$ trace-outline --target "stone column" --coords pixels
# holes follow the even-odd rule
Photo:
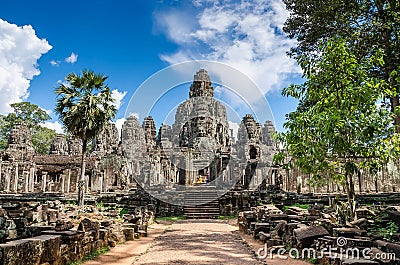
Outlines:
[[[10,183],[11,185],[10,181],[11,183],[10,173],[8,169],[7,172],[5,174],[5,190],[6,192],[10,192]]]
[[[29,177],[29,192],[34,192],[34,184],[35,172],[35,168],[33,167],[30,168]]]
[[[46,192],[47,180],[47,172],[42,172],[42,192]]]
[[[172,179],[174,183],[178,183],[177,175],[176,170],[176,166],[174,162],[173,167],[171,174],[171,179]]]
[[[71,174],[71,170],[69,169],[67,169],[67,172],[65,184],[66,184],[65,191],[66,193],[70,193],[70,184]]]
[[[85,175],[85,193],[88,193],[89,189],[89,183],[90,179],[88,175]]]
[[[103,174],[104,173],[100,172],[99,183],[99,192],[102,193],[103,191],[103,183],[104,179],[103,181],[104,176],[103,178]]]
[[[66,175],[62,174],[60,176],[61,178],[61,182],[60,180],[61,184],[60,182],[61,193],[64,194],[65,190],[65,176]]]
[[[29,192],[29,172],[24,170],[23,172],[24,182],[24,192],[27,192],[25,193]]]
[[[18,163],[16,163],[15,170],[14,178],[13,189],[14,192],[18,192],[18,186],[19,174],[18,170],[19,172],[19,167]]]

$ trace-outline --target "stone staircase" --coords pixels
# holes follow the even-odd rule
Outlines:
[[[187,190],[185,194],[185,201],[187,206],[184,207],[184,214],[187,219],[205,219],[218,218],[220,214],[219,204],[217,191],[212,189],[208,189],[204,190]]]

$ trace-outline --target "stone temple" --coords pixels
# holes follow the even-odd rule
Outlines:
[[[143,187],[161,190],[178,190],[182,187],[207,185],[238,190],[253,190],[259,187],[265,188],[274,186],[287,191],[310,192],[340,192],[340,187],[332,183],[326,187],[314,188],[307,183],[308,176],[294,168],[290,170],[272,166],[272,160],[277,148],[272,136],[275,131],[272,121],[266,121],[263,125],[255,120],[253,116],[248,114],[243,117],[235,139],[233,130],[229,128],[225,106],[214,98],[214,88],[206,70],[202,69],[195,74],[189,92],[188,99],[178,106],[175,116],[175,121],[173,125],[162,124],[157,131],[153,117],[145,117],[141,124],[135,116],[128,117],[123,125],[120,136],[114,123],[110,123],[92,143],[92,147],[86,158],[86,194],[95,194],[119,191],[130,191],[138,188],[138,184]],[[31,142],[31,133],[25,125],[20,122],[10,133],[7,149],[0,153],[0,190],[4,193],[43,193],[72,194],[77,192],[77,184],[80,174],[80,165],[81,143],[77,140],[60,134],[55,138],[47,155],[35,154]],[[356,191],[361,192],[395,191],[399,185],[391,176],[391,169],[389,164],[384,173],[376,178],[363,173],[355,182]]]
[[[273,173],[271,169],[272,157],[275,151],[275,145],[270,134],[275,131],[271,121],[267,121],[264,126],[256,122],[251,115],[244,116],[235,140],[233,130],[229,128],[225,106],[214,98],[214,88],[206,70],[201,69],[194,76],[194,80],[190,87],[189,98],[176,109],[175,122],[172,126],[164,124],[157,131],[153,117],[146,117],[141,125],[135,116],[128,117],[123,125],[120,136],[114,124],[110,123],[92,143],[92,149],[87,156],[86,181],[86,192],[94,193],[133,189],[138,184],[145,187],[162,187],[167,189],[179,185],[189,186],[207,183],[225,184],[239,188],[255,188],[266,178],[271,181]],[[80,157],[81,149],[80,142],[60,134],[54,140],[48,155],[35,154],[31,145],[31,135],[25,124],[18,124],[10,134],[8,147],[1,153],[0,172],[0,189],[7,193],[35,192],[72,193],[77,192],[77,181],[80,175]]]

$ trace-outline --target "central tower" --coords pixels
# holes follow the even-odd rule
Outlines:
[[[194,76],[194,80],[190,87],[190,89],[189,98],[198,97],[214,97],[214,90],[212,86],[211,80],[206,70],[204,69],[200,69]]]
[[[200,181],[205,182],[213,181],[222,174],[229,160],[231,144],[231,137],[229,134],[229,127],[226,112],[226,108],[218,101],[214,99],[214,89],[210,77],[205,69],[200,69],[194,76],[194,80],[190,87],[189,98],[184,102],[178,106],[175,118],[175,122],[172,127],[172,132],[174,145],[179,147],[184,157],[179,166],[181,169],[179,183],[191,185]]]

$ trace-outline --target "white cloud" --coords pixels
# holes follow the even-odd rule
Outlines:
[[[295,61],[286,56],[286,52],[296,43],[284,36],[282,28],[288,15],[284,5],[281,0],[225,1],[221,0],[194,0],[193,4],[199,12],[190,16],[182,15],[183,11],[174,9],[158,13],[156,23],[161,31],[165,34],[180,47],[175,53],[160,55],[161,59],[171,64],[193,59],[201,60],[205,59],[225,63],[234,67],[246,74],[259,86],[263,94],[285,86],[286,78],[293,74],[299,74],[300,70]],[[177,30],[178,25],[184,25],[182,29]],[[244,87],[242,93],[246,93],[246,88]],[[160,21],[165,23],[160,26]]]
[[[28,88],[33,77],[40,74],[38,67],[38,61],[41,56],[49,51],[53,47],[46,41],[48,40],[38,38],[31,25],[19,26],[0,19],[0,96],[1,100],[0,105],[0,113],[8,113],[12,111],[10,104],[24,100],[29,96]]]
[[[70,63],[72,64],[76,62],[78,58],[78,55],[73,52],[72,52],[70,56],[66,58],[65,57],[65,62]]]
[[[59,66],[61,62],[59,61],[51,60],[50,63],[52,66],[57,66],[58,67]]]
[[[52,122],[47,121],[41,124],[41,125],[50,129],[55,130],[57,133],[62,134],[65,132],[64,131],[63,127],[58,121]]]
[[[122,104],[122,100],[125,96],[127,93],[127,91],[125,91],[121,92],[116,89],[115,89],[110,92],[112,93],[111,95],[114,100],[114,104],[118,110],[120,108]]]
[[[191,34],[195,28],[195,21],[191,20],[191,15],[183,11],[176,10],[172,13],[164,13],[161,15],[155,15],[155,21],[161,31],[167,34],[168,38],[172,40],[177,43],[183,44],[191,40],[192,38]]]

